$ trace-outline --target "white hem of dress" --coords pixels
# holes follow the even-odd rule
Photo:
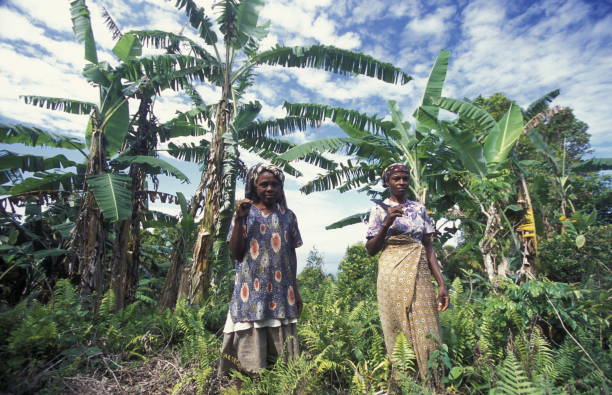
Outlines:
[[[226,333],[231,333],[244,330],[253,328],[274,327],[278,327],[298,322],[297,318],[289,319],[288,318],[280,319],[272,318],[249,322],[239,322],[235,323],[232,319],[229,310],[228,312],[223,332]]]

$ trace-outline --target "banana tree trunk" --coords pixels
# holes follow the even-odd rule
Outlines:
[[[99,297],[104,292],[105,248],[107,231],[103,219],[102,214],[98,207],[93,194],[85,184],[85,195],[69,244],[70,253],[66,257],[68,272],[72,277],[78,278],[80,294],[83,296],[93,294]],[[94,176],[106,169],[105,140],[102,132],[97,126],[96,120],[92,119],[94,126],[92,132],[89,157],[85,177]],[[94,302],[94,310],[98,304]]]
[[[498,239],[501,235],[503,228],[497,205],[491,202],[488,207],[482,211],[487,219],[484,233],[482,238],[479,243],[479,247],[483,256],[484,265],[488,278],[495,286],[501,279],[506,278],[508,265],[508,260],[503,256],[501,244]]]
[[[521,181],[518,187],[519,204],[521,205],[525,213],[523,223],[519,228],[519,239],[521,243],[522,263],[521,267],[518,272],[520,278],[524,279],[535,278],[536,274],[537,244],[537,235],[534,215],[535,215],[526,180],[523,174],[520,174]]]
[[[230,119],[230,110],[228,100],[222,99],[217,108],[217,119],[215,132],[211,144],[210,157],[205,175],[206,180],[203,184],[206,189],[203,217],[200,224],[195,242],[193,256],[193,263],[189,275],[188,289],[182,291],[186,293],[178,296],[186,298],[189,303],[196,304],[201,303],[205,295],[209,280],[210,264],[212,256],[212,250],[219,221],[219,214],[223,192],[223,179],[224,175],[223,168],[225,153],[223,136],[227,129]],[[229,94],[229,87],[225,86],[223,98],[227,98]]]
[[[121,221],[118,225],[117,237],[114,250],[111,267],[111,282],[110,286],[114,294],[115,300],[115,309],[120,310],[133,301],[138,283],[138,277],[140,250],[140,222],[142,203],[137,192],[144,189],[144,173],[138,164],[131,164],[129,174],[132,181],[132,193],[133,197],[132,210],[132,215],[130,219]]]

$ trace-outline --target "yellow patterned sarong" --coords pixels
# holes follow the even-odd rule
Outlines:
[[[391,356],[396,337],[401,331],[410,340],[416,355],[419,374],[424,381],[427,379],[427,363],[430,353],[438,348],[438,342],[434,339],[440,339],[440,329],[436,297],[430,270],[423,245],[408,236],[401,235],[389,237],[379,259],[377,285],[377,297],[381,322],[383,330],[387,353]],[[430,333],[434,334],[435,338],[427,338]]]

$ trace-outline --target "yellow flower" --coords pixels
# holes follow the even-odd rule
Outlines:
[[[561,221],[565,221],[568,219],[564,216],[560,216],[559,219]]]

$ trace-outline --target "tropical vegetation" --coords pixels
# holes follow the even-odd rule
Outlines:
[[[361,75],[396,84],[407,84],[412,77],[400,69],[365,55],[327,46],[258,48],[268,29],[258,16],[263,0],[217,1],[218,16],[214,20],[192,0],[175,0],[177,11],[185,14],[198,39],[158,30],[120,31],[108,10],[104,20],[114,41],[114,65],[100,60],[86,0],[70,2],[74,36],[83,45],[86,64],[82,75],[99,94],[96,102],[44,96],[22,96],[27,104],[88,117],[88,124],[80,139],[21,123],[0,125],[0,393],[203,393],[288,394],[352,393],[545,394],[610,393],[612,367],[609,294],[612,285],[610,240],[612,232],[611,158],[592,158],[587,125],[577,119],[569,107],[550,107],[560,90],[548,92],[524,109],[503,94],[459,100],[442,96],[451,54],[443,49],[435,59],[412,125],[400,110],[404,105],[390,100],[387,114],[365,114],[347,108],[313,103],[284,103],[285,118],[261,119],[261,103],[245,99],[259,65],[312,68],[348,76]],[[428,363],[439,387],[417,380],[413,349],[407,339],[399,337],[391,356],[386,353],[377,311],[375,290],[377,257],[369,257],[363,244],[349,246],[335,273],[325,272],[325,255],[313,248],[298,278],[305,308],[298,327],[302,356],[286,363],[278,362],[254,377],[235,371],[230,379],[217,378],[215,372],[233,276],[224,241],[234,203],[236,184],[247,168],[239,153],[248,151],[298,177],[297,160],[318,166],[321,173],[301,187],[304,194],[329,190],[358,191],[375,200],[387,197],[378,180],[383,168],[396,161],[409,165],[412,198],[426,204],[438,226],[437,250],[451,294],[451,308],[442,314],[442,345]],[[199,163],[202,174],[190,198],[178,191],[160,191],[159,175],[167,175],[189,184],[189,178],[162,155],[163,151],[177,160]],[[162,123],[156,115],[156,100],[166,89],[183,93],[191,102],[191,108]],[[343,136],[313,140],[297,146],[283,136],[326,123],[336,125]],[[177,204],[179,216],[157,212],[149,206],[157,200]],[[328,229],[345,227],[368,219],[365,211],[328,225]],[[206,103],[196,89],[204,84],[221,92],[218,102]],[[22,146],[33,148],[30,154],[18,153]],[[188,135],[195,143],[177,142]]]

